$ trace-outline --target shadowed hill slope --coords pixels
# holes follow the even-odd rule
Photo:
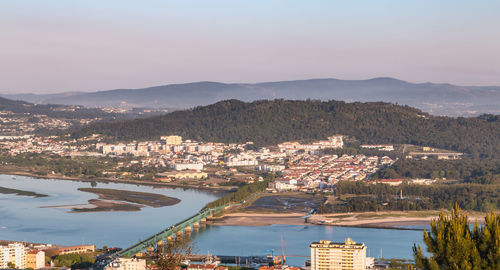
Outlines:
[[[271,145],[290,140],[313,139],[322,139],[334,134],[341,134],[354,136],[363,143],[408,143],[442,148],[464,152],[475,158],[500,158],[500,122],[496,116],[485,116],[474,118],[458,118],[433,116],[414,108],[386,103],[348,103],[336,101],[293,101],[285,100],[259,101],[248,103],[236,100],[230,100],[188,110],[178,111],[162,116],[108,124],[102,123],[89,126],[73,133],[75,137],[96,133],[104,134],[116,140],[136,140],[157,139],[160,135],[177,134],[187,139],[222,142],[241,142],[252,141],[259,145]]]

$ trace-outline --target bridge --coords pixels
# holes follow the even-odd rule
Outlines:
[[[202,223],[206,222],[206,218],[210,217],[223,211],[223,210],[230,205],[225,205],[207,209],[203,209],[194,215],[187,218],[147,238],[136,243],[131,246],[113,254],[107,259],[103,261],[97,262],[93,265],[91,269],[99,270],[104,268],[108,264],[115,258],[122,257],[132,257],[151,247],[155,247],[157,244],[166,240],[182,234],[185,232],[190,232],[193,226],[196,230]]]

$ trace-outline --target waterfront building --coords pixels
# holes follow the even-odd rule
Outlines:
[[[36,250],[30,250],[26,255],[26,267],[28,268],[35,269],[39,269],[45,267],[45,253],[44,251]]]
[[[263,266],[258,268],[258,270],[300,270],[300,268],[299,267],[295,267],[286,265],[275,265],[273,266]]]
[[[178,171],[189,170],[194,170],[199,171],[203,170],[204,166],[203,163],[176,163],[172,165],[172,167],[173,169]]]
[[[228,268],[224,266],[218,266],[214,264],[189,264],[187,268],[187,270],[228,270]]]
[[[172,171],[174,172],[170,172],[158,173],[157,176],[159,178],[155,179],[162,182],[170,182],[171,180],[186,179],[203,179],[208,177],[208,175],[206,172],[188,171]]]
[[[344,243],[336,243],[326,240],[322,240],[318,242],[314,242],[310,245],[311,253],[311,270],[362,270],[366,269],[366,251],[367,247],[363,243],[359,244],[347,237]]]
[[[16,268],[21,269],[26,268],[26,248],[23,244],[19,243],[13,243],[6,246],[0,246],[0,268],[8,268],[9,263],[14,264]]]
[[[146,270],[146,260],[144,259],[132,258],[117,258],[107,265],[104,269],[105,270]]]
[[[8,248],[4,246],[0,246],[0,268],[7,268],[7,265],[9,261],[9,255]]]

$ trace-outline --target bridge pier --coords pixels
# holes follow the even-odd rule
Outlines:
[[[138,259],[139,258],[145,257],[145,256],[144,252],[140,252],[135,255]]]
[[[168,236],[167,239],[168,244],[169,243],[173,243],[175,239],[174,236]]]
[[[120,251],[114,255],[122,257],[137,256],[147,256],[146,251],[151,252],[157,247],[159,249],[163,247],[168,243],[172,243],[175,241],[176,237],[180,239],[184,238],[184,235],[189,236],[193,231],[196,232],[201,229],[199,227],[205,228],[207,224],[207,220],[223,210],[223,205],[209,209],[203,209],[198,213],[182,221],[177,223],[150,237],[135,244],[130,247]],[[156,247],[147,247],[147,245],[151,245],[152,244]]]
[[[191,234],[191,230],[192,232],[191,227],[192,226],[189,226],[184,228],[184,232],[185,236],[189,237]]]

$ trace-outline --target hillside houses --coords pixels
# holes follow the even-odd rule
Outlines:
[[[382,157],[359,155],[354,156],[344,155],[340,157],[336,155],[303,155],[301,159],[297,160],[286,169],[282,171],[283,176],[277,179],[270,187],[278,191],[323,188],[327,188],[333,186],[338,180],[362,180],[374,173],[382,167],[392,164],[393,160],[388,157]]]

